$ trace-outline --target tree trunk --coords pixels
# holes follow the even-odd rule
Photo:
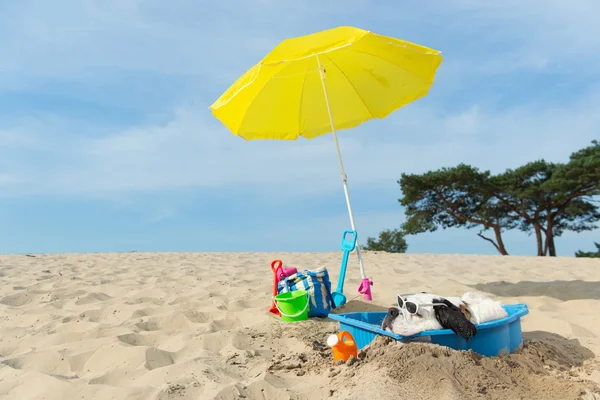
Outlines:
[[[554,241],[554,236],[552,230],[548,230],[546,233],[546,237],[544,249],[544,255],[547,256],[556,257],[556,251]]]
[[[553,226],[554,220],[549,209],[547,217],[546,236],[545,244],[544,249],[544,255],[548,255],[552,257],[556,257],[555,245],[554,244]]]
[[[555,245],[554,236],[555,235],[551,234],[551,238],[549,244],[549,256],[554,257],[556,257],[556,250]]]
[[[496,237],[496,241],[483,235],[483,230],[478,233],[477,236],[491,243],[498,251],[502,255],[509,255],[506,250],[503,243],[501,235],[500,227],[494,225],[493,229]]]
[[[542,232],[540,224],[534,223],[534,228],[536,237],[537,247],[537,256],[544,256],[544,251],[542,237]]]
[[[508,253],[505,248],[501,235],[501,231],[499,226],[495,225],[493,229],[496,237],[496,239],[498,246],[498,250],[500,251],[501,255],[508,255]]]

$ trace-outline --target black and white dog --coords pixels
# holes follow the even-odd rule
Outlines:
[[[384,330],[403,336],[411,336],[427,330],[449,329],[461,336],[467,341],[475,336],[477,332],[476,324],[507,317],[507,313],[502,306],[501,302],[483,296],[477,292],[467,292],[461,298],[455,297],[446,297],[423,292],[397,296],[398,307],[391,307],[384,319],[381,326]]]

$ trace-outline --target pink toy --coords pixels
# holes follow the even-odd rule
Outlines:
[[[284,278],[288,277],[297,273],[297,268],[293,267],[279,267],[281,268],[277,268],[276,272],[278,280],[279,281],[283,280]]]
[[[358,290],[359,293],[363,294],[366,300],[371,301],[372,299],[371,291],[371,287],[373,283],[370,279],[366,278],[363,278]]]

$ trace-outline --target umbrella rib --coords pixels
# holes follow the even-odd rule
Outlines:
[[[210,108],[214,110],[222,107],[227,104],[241,92],[254,83],[258,76],[262,67],[262,63],[257,65],[257,70],[253,72],[253,75],[251,80],[247,82],[241,87],[239,88],[224,101],[216,107],[213,108],[214,104],[209,107]],[[215,103],[222,99],[220,98],[219,98]]]
[[[298,136],[301,136],[301,130],[302,110],[303,100],[304,94],[304,90],[307,77],[309,68],[309,64],[307,63],[305,72],[304,77],[301,88],[300,95],[298,110]]]
[[[422,81],[428,84],[430,84],[433,82],[428,82],[427,80],[420,76],[412,72],[411,72],[404,67],[388,59],[369,52],[361,50],[353,49],[350,50],[353,51],[369,55],[374,57],[385,61],[403,70],[411,76],[415,76],[416,77]]]
[[[353,89],[362,103],[365,108],[372,118],[375,118],[373,114],[364,101],[364,100],[354,85],[350,80],[348,77],[340,67],[327,55],[324,56],[337,68],[347,81]]]
[[[260,94],[260,91],[258,91],[255,96],[251,99],[243,113],[242,118],[241,116],[240,120],[236,134],[236,135],[240,136],[245,139],[245,137],[244,136],[240,134],[240,131],[245,119],[248,112]],[[266,84],[262,87],[266,86]]]
[[[340,50],[347,47],[351,46],[363,38],[363,36],[353,43],[347,43],[340,46],[334,47],[327,50],[316,53],[312,53],[308,55],[303,56],[289,59],[285,59],[273,61],[266,63],[262,63],[262,65],[269,66],[300,61],[300,60],[307,59],[314,57],[318,55],[324,55],[324,54]]]

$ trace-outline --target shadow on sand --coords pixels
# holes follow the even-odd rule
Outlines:
[[[544,282],[534,281],[523,281],[516,283],[512,283],[504,281],[473,285],[471,287],[477,290],[493,294],[497,296],[506,297],[537,296],[543,296],[552,297],[563,301],[587,299],[600,299],[600,282],[591,282],[579,280],[567,281],[557,281]]]
[[[359,300],[351,300],[342,306],[335,309],[331,311],[331,313],[338,314],[342,313],[361,312],[387,312],[389,307],[385,307],[379,306],[370,302],[363,301]]]
[[[569,339],[555,333],[544,331],[532,331],[530,332],[523,332],[524,343],[530,342],[542,342],[551,345],[557,349],[558,351],[553,354],[546,354],[551,358],[559,358],[559,360],[555,360],[571,366],[581,366],[584,361],[596,358],[594,353],[589,349],[581,345],[580,341],[577,338]]]

